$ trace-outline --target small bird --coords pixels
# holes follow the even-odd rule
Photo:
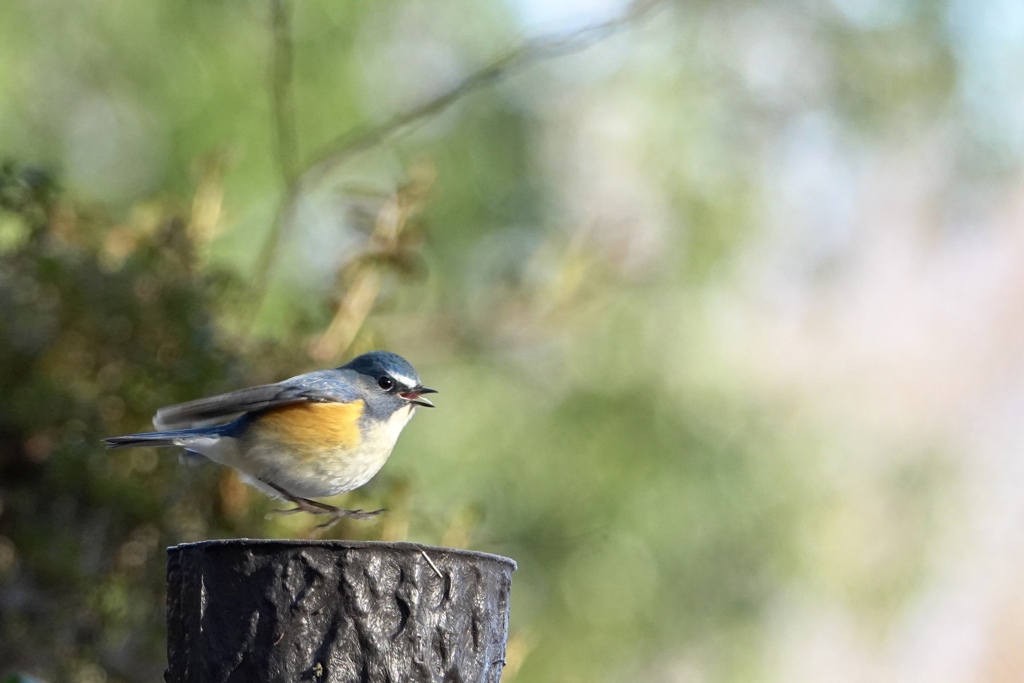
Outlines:
[[[339,368],[309,372],[275,384],[262,385],[161,408],[154,417],[155,432],[104,438],[108,448],[183,446],[183,461],[211,461],[236,469],[246,483],[272,497],[287,499],[297,506],[282,513],[305,512],[333,517],[321,527],[331,526],[342,517],[366,518],[384,511],[344,510],[310,498],[334,496],[363,486],[381,469],[417,406],[434,407],[423,395],[438,392],[423,386],[414,368],[403,358],[390,352],[374,351],[359,356]]]

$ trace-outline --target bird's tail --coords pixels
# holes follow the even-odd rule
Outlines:
[[[106,438],[102,439],[110,449],[134,447],[148,447],[181,446],[186,447],[200,439],[207,439],[219,437],[224,435],[224,425],[212,427],[206,427],[133,434]]]

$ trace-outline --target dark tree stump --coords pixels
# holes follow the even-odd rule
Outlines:
[[[257,683],[309,681],[313,683],[468,682],[498,682],[503,668],[508,623],[511,574],[517,564],[508,558],[477,552],[404,543],[324,541],[272,541],[243,539],[185,544],[168,549],[168,683]]]

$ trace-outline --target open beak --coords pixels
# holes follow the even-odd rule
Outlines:
[[[438,393],[436,390],[420,386],[406,392],[399,393],[399,396],[406,400],[418,405],[426,407],[435,407],[433,403],[425,398],[422,397],[423,394]]]

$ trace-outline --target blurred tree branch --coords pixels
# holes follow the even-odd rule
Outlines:
[[[318,152],[315,160],[297,179],[291,193],[293,197],[315,186],[353,154],[375,146],[413,124],[439,113],[461,98],[538,62],[568,55],[586,49],[646,16],[661,4],[660,0],[647,3],[636,3],[623,15],[607,22],[591,26],[570,34],[559,34],[531,40],[470,75],[444,93],[410,110],[398,114],[382,124],[364,127],[341,135]]]
[[[410,220],[424,206],[434,179],[433,168],[415,168],[407,183],[387,199],[376,215],[373,228],[365,252],[354,260],[344,275],[348,281],[328,329],[310,345],[310,356],[321,364],[340,357],[352,344],[366,319],[372,311],[382,286],[385,266],[408,269],[412,250],[405,230]]]
[[[293,78],[294,56],[291,30],[292,7],[289,0],[271,0],[271,21],[273,45],[270,71],[271,101],[277,147],[276,154],[284,186],[288,187],[294,182],[298,169],[297,131],[293,91]]]
[[[296,173],[294,119],[291,95],[291,42],[288,30],[290,18],[287,0],[272,0],[275,54],[272,84],[274,95],[275,119],[278,131],[279,158],[287,186],[279,206],[276,220],[260,252],[255,275],[256,314],[261,308],[275,268],[281,242],[291,226],[298,201],[304,193],[314,189],[353,155],[378,145],[409,127],[441,112],[462,98],[539,62],[573,54],[591,46],[651,15],[664,4],[664,0],[635,1],[627,11],[617,18],[568,34],[560,33],[528,41],[470,75],[440,95],[377,125],[362,126],[341,135],[314,153],[312,162],[302,171]]]

